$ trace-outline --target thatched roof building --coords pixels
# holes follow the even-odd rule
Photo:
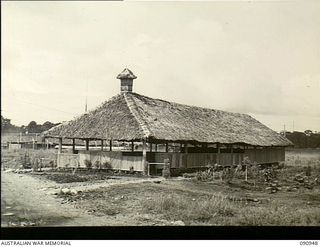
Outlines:
[[[69,165],[72,159],[81,166],[85,165],[84,160],[95,162],[104,160],[112,165],[113,169],[142,171],[146,174],[152,174],[152,163],[154,169],[165,160],[170,160],[171,168],[180,169],[206,166],[213,163],[228,165],[240,164],[247,155],[253,161],[261,164],[279,162],[284,160],[284,147],[292,144],[289,140],[264,125],[255,119],[248,115],[181,104],[148,97],[133,92],[133,80],[137,78],[128,68],[119,74],[117,78],[121,80],[121,93],[108,100],[95,109],[76,118],[53,128],[43,134],[48,138],[59,138],[59,148],[58,163],[60,167]],[[113,141],[123,141],[130,142],[131,152],[112,152],[112,145]],[[62,153],[62,138],[72,139],[73,155],[69,156]],[[90,151],[89,140],[101,140],[101,151],[98,155]],[[78,154],[75,147],[77,139],[86,140],[86,151]],[[180,145],[180,151],[170,151],[169,144]],[[109,140],[109,151],[105,153],[104,146],[104,140]],[[158,143],[165,144],[165,152],[157,150]],[[134,143],[138,141],[142,147],[142,153]],[[150,149],[147,153],[147,142]],[[154,144],[156,152],[152,150]]]

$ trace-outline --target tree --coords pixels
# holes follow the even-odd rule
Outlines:
[[[48,130],[56,125],[56,124],[53,123],[49,121],[47,121],[43,123],[42,127],[42,131],[44,131]]]
[[[27,126],[26,128],[29,134],[30,133],[37,133],[39,132],[39,128],[36,122],[35,121],[31,121]],[[40,131],[41,133],[41,130]]]
[[[309,136],[313,133],[312,130],[305,130],[304,133],[308,136]]]
[[[4,132],[16,132],[18,133],[22,130],[19,127],[12,124],[11,123],[11,119],[5,118],[1,115],[1,131]]]

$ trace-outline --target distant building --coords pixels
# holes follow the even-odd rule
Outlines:
[[[56,144],[48,140],[46,140],[39,134],[41,133],[26,133],[28,134],[20,133],[1,133],[1,147],[5,149],[6,147],[10,150],[14,150],[24,148],[34,149],[49,148],[53,148],[57,143]]]
[[[44,133],[46,137],[59,139],[60,145],[58,159],[58,166],[63,167],[72,163],[85,168],[85,160],[109,164],[113,169],[141,171],[148,174],[152,170],[151,166],[162,163],[164,159],[169,158],[171,165],[171,169],[181,170],[199,168],[214,164],[227,165],[241,164],[246,155],[252,161],[260,164],[284,161],[285,157],[285,147],[293,144],[289,140],[264,125],[249,115],[186,105],[148,97],[133,92],[133,80],[137,78],[127,67],[117,77],[121,82],[120,93],[93,110],[75,119],[55,127]],[[82,140],[86,145],[86,150],[79,150],[77,155],[69,156],[62,153],[62,144],[65,139],[72,140],[75,144],[75,140]],[[116,151],[112,149],[114,141],[127,143],[131,147],[131,151]],[[90,150],[89,145],[91,141],[100,141],[101,150]],[[73,152],[78,152],[73,144]],[[70,162],[70,157],[75,160],[74,162]],[[106,142],[110,147],[105,148]]]

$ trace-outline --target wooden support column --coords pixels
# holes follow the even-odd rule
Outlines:
[[[58,152],[59,154],[62,153],[62,138],[59,138],[59,145]]]
[[[149,175],[149,170],[147,160],[146,153],[147,155],[146,145],[146,141],[144,138],[142,141],[142,158],[143,174],[145,175]]]
[[[131,141],[131,151],[134,152],[134,141]]]
[[[110,140],[109,143],[110,151],[112,151],[112,140]]]
[[[73,137],[72,142],[72,153],[75,154],[75,140]]]
[[[220,143],[217,143],[217,164],[220,165]]]
[[[86,149],[88,152],[89,148],[89,139],[86,139],[85,141],[86,145]]]
[[[165,152],[168,152],[168,142],[166,142]]]
[[[233,150],[233,146],[232,143],[230,147],[231,151],[230,149],[231,157],[231,161],[233,167],[234,164],[234,157]]]
[[[152,143],[148,143],[150,144],[150,152],[152,152]]]
[[[158,144],[155,144],[155,152],[157,152],[157,150]]]
[[[105,150],[104,149],[104,141],[105,140],[101,139],[101,151]]]

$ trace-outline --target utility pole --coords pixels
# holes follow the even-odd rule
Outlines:
[[[87,104],[88,90],[88,82],[86,85],[86,94],[85,107],[85,113],[87,113]]]

